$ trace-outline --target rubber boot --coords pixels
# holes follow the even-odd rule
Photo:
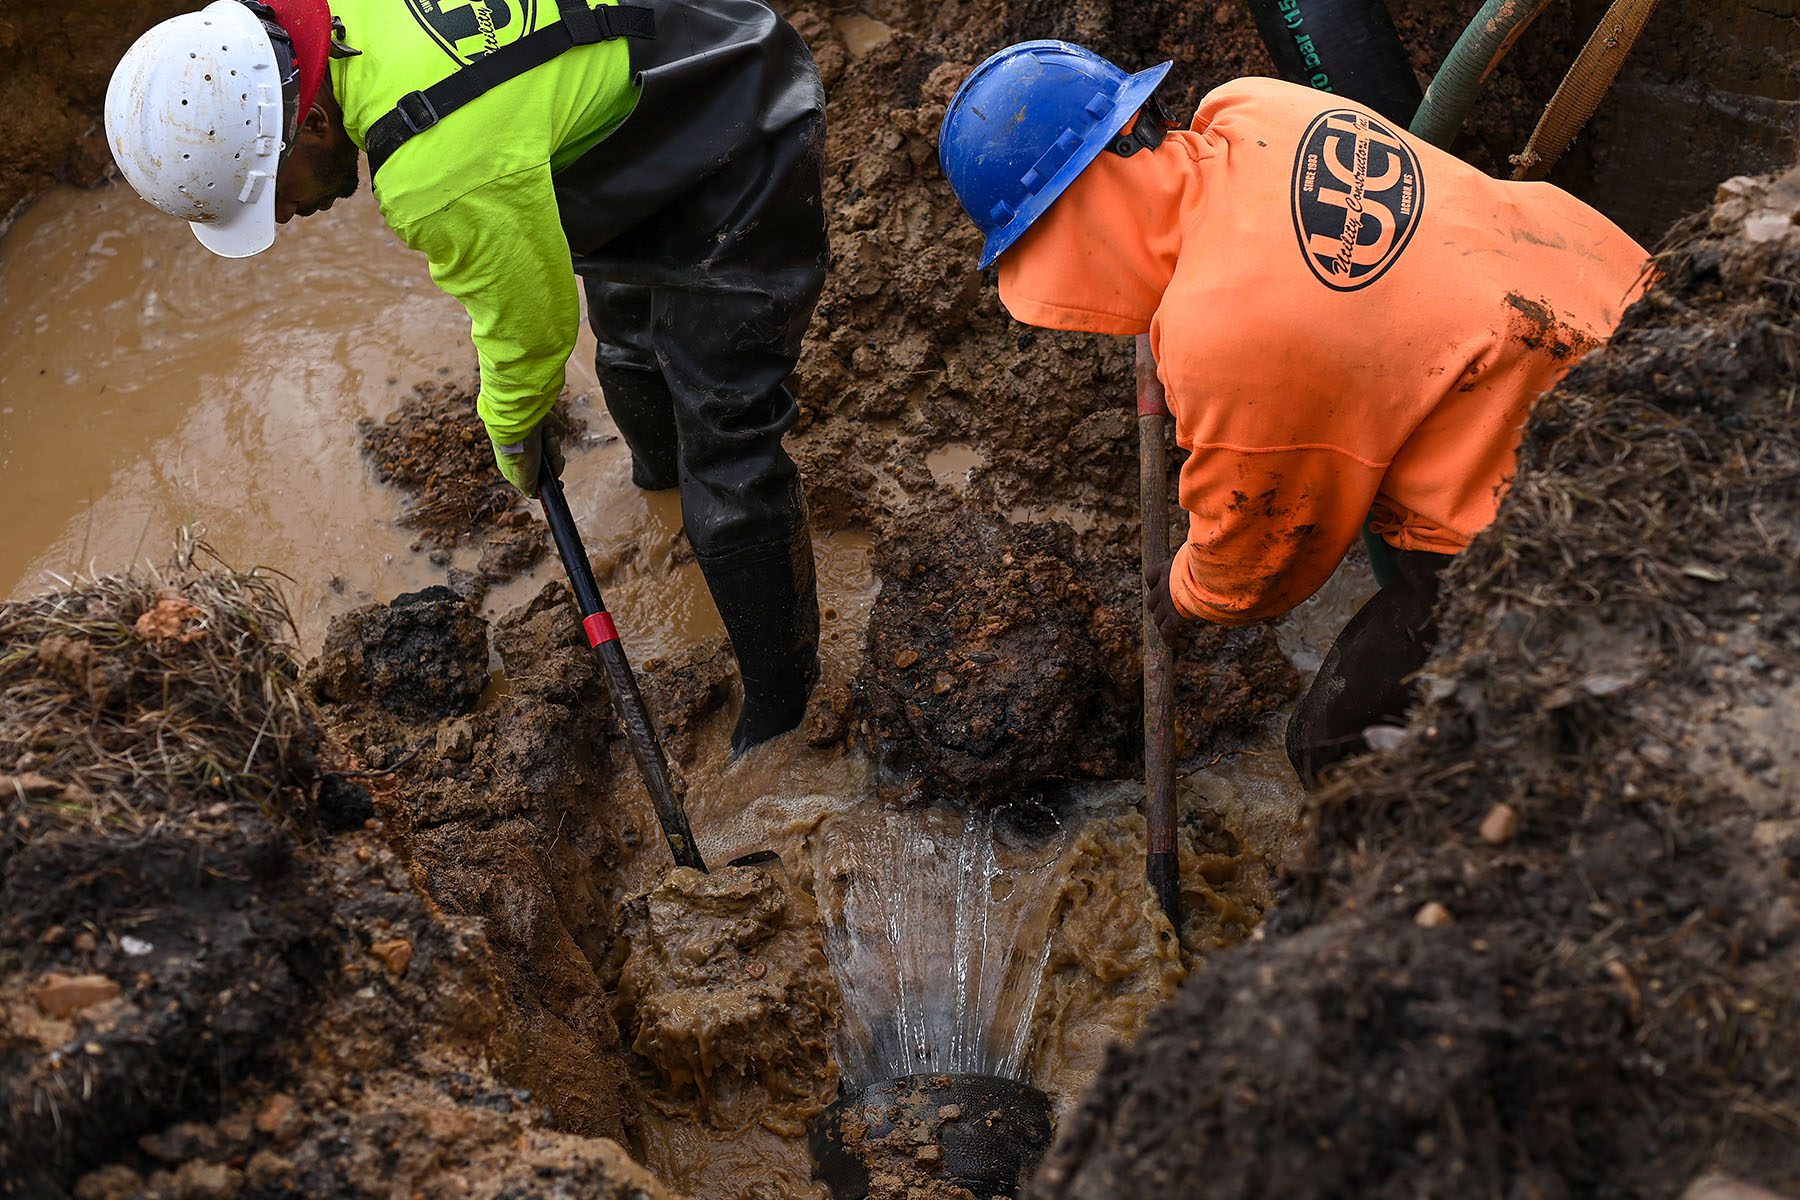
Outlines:
[[[808,699],[819,675],[818,657],[819,625],[815,567],[809,530],[803,526],[787,543],[699,559],[699,563],[730,638],[739,667],[744,694],[742,711],[731,739],[731,753],[734,760],[753,746],[796,728],[804,717]]]
[[[680,485],[677,461],[678,439],[671,394],[660,372],[624,367],[608,367],[598,371],[606,406],[631,452],[633,484],[646,491],[666,490]]]

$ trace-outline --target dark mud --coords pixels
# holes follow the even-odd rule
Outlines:
[[[462,598],[444,586],[398,596],[391,603],[365,606],[333,622],[313,677],[314,696],[327,703],[369,702],[399,716],[425,721],[469,713],[489,683],[487,627]]]
[[[1013,1193],[1018,1179],[1029,1172],[1049,1139],[1051,1117],[1047,1099],[1017,1084],[987,1076],[921,1075],[890,1081],[873,1087],[833,1108],[815,1140],[821,1162],[841,1188],[863,1188],[869,1200],[984,1200]]]
[[[1069,525],[1042,521],[1013,525],[945,506],[930,511],[911,508],[896,516],[878,547],[874,566],[883,586],[870,621],[868,657],[861,683],[869,724],[890,769],[917,777],[929,793],[981,804],[1005,803],[1068,781],[1134,777],[1142,762],[1141,586],[1128,553],[1083,553]],[[1190,762],[1238,749],[1296,695],[1299,679],[1266,626],[1235,631],[1205,626],[1178,661],[1176,710],[1181,746]]]
[[[1631,311],[1609,346],[1583,361],[1532,414],[1517,483],[1495,523],[1453,567],[1425,702],[1392,752],[1353,766],[1313,807],[1309,852],[1261,940],[1212,963],[1150,1025],[1134,1050],[1116,1052],[1054,1149],[1031,1194],[1059,1198],[1142,1194],[1172,1179],[1204,1179],[1207,1196],[1673,1196],[1705,1169],[1721,1169],[1788,1192],[1800,1188],[1800,786],[1791,728],[1800,668],[1800,612],[1792,599],[1800,452],[1790,413],[1800,338],[1800,171],[1774,182],[1739,182],[1659,260],[1663,281]]]
[[[415,386],[411,395],[379,423],[364,420],[359,426],[362,453],[372,462],[380,479],[401,489],[408,497],[402,524],[421,533],[414,550],[425,550],[445,566],[458,545],[479,544],[482,552],[473,572],[452,568],[452,583],[464,594],[475,595],[487,587],[507,582],[533,567],[550,548],[546,530],[525,501],[496,470],[490,440],[474,414],[475,398],[473,386],[429,382]],[[566,398],[559,401],[551,416],[567,446],[577,443],[586,433],[586,423],[570,416]]]
[[[294,677],[285,612],[263,579],[181,570],[168,579],[108,579],[0,608],[0,681],[7,716],[33,720],[0,739],[0,1055],[0,1193],[41,1200],[224,1200],[231,1197],[548,1196],[661,1197],[666,1193],[613,1142],[550,1131],[544,1101],[493,1070],[527,1060],[514,1037],[529,1022],[515,1010],[481,929],[427,901],[358,783],[341,772]],[[131,759],[112,743],[123,730],[133,731]]]

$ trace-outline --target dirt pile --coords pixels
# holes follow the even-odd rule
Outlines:
[[[0,966],[0,1106],[8,1133],[0,1142],[0,1180],[62,1181],[180,1113],[217,1102],[223,1090],[264,1064],[273,1041],[312,1000],[337,950],[317,894],[317,865],[299,856],[286,817],[305,813],[317,735],[294,693],[292,664],[270,636],[286,615],[268,581],[254,577],[196,574],[165,583],[149,579],[102,579],[65,592],[0,606]],[[238,989],[223,1022],[214,997]]]
[[[106,578],[0,608],[0,1157],[0,1195],[88,1200],[220,1200],[303,1196],[662,1197],[667,1195],[612,1142],[549,1131],[543,1103],[487,1065],[521,1060],[509,1032],[522,1026],[479,928],[430,905],[356,779],[319,772],[334,757],[296,680],[286,612],[265,578],[179,568],[165,578]]]
[[[1800,699],[1800,611],[1793,599],[1800,447],[1790,415],[1800,333],[1800,171],[1777,180],[1737,180],[1659,262],[1663,277],[1606,348],[1587,359],[1532,414],[1517,482],[1497,521],[1454,566],[1424,704],[1393,751],[1356,765],[1315,805],[1311,854],[1261,940],[1212,963],[1149,1026],[1135,1050],[1117,1052],[1065,1130],[1032,1191],[1043,1198],[1135,1195],[1169,1179],[1204,1179],[1209,1197],[1350,1195],[1670,1196],[1712,1166],[1788,1191],[1800,1188],[1800,1027],[1794,1008],[1800,956],[1800,774],[1788,717]]]
[[[475,385],[424,383],[380,422],[359,422],[362,453],[373,463],[380,479],[395,485],[410,496],[401,524],[421,531],[415,551],[428,548],[434,562],[447,566],[456,546],[478,542],[483,548],[473,572],[452,567],[452,584],[469,596],[516,577],[541,560],[549,546],[547,530],[496,468],[491,444],[475,412]],[[572,445],[585,434],[585,423],[570,416],[566,398],[559,400],[550,417],[565,445]]]
[[[1128,553],[1107,549],[1084,553],[1068,524],[1041,522],[1012,524],[945,505],[924,512],[917,506],[896,515],[878,546],[874,565],[883,585],[870,621],[868,658],[860,682],[870,727],[892,769],[917,774],[931,792],[983,804],[1014,800],[1037,789],[1076,779],[1130,778],[1140,771],[1142,741],[1141,586]],[[1234,750],[1295,695],[1299,681],[1267,627],[1236,630],[1205,627],[1177,663],[1177,710],[1183,749],[1192,757]]]
[[[555,1113],[560,1128],[617,1137],[625,1077],[619,1037],[595,968],[611,950],[605,904],[582,881],[604,877],[623,852],[589,816],[586,807],[608,774],[607,700],[593,660],[581,643],[566,588],[549,584],[534,601],[504,617],[492,630],[492,643],[506,666],[510,689],[494,703],[470,713],[453,709],[425,720],[404,689],[399,713],[373,701],[385,693],[342,669],[361,661],[405,663],[428,679],[486,677],[486,621],[443,589],[433,589],[428,611],[405,599],[349,614],[334,622],[327,645],[360,644],[361,654],[322,657],[309,678],[329,728],[351,760],[379,772],[369,783],[383,813],[410,852],[415,877],[447,912],[477,920],[494,952],[494,969],[509,1000],[502,1072],[525,1083]],[[430,612],[442,628],[482,631],[480,636],[419,637],[426,628],[414,611]],[[355,703],[334,702],[345,695],[370,697]]]

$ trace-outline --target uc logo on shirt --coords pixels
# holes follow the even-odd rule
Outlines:
[[[1424,183],[1417,156],[1388,124],[1359,110],[1345,109],[1323,113],[1301,139],[1293,180],[1293,218],[1302,253],[1315,275],[1328,286],[1345,292],[1372,285],[1401,256],[1416,229],[1423,202]]]
[[[459,67],[515,41],[534,27],[538,0],[405,0],[406,7],[429,35]]]

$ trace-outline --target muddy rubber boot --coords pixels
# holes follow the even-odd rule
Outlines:
[[[633,484],[646,491],[668,490],[679,485],[677,429],[670,392],[660,372],[633,368],[607,366],[598,371],[606,406],[631,452]]]
[[[723,555],[699,557],[699,563],[732,643],[743,685],[743,706],[730,742],[733,760],[753,747],[799,726],[818,675],[819,622],[814,561],[809,530],[804,527],[785,545],[764,546]]]

